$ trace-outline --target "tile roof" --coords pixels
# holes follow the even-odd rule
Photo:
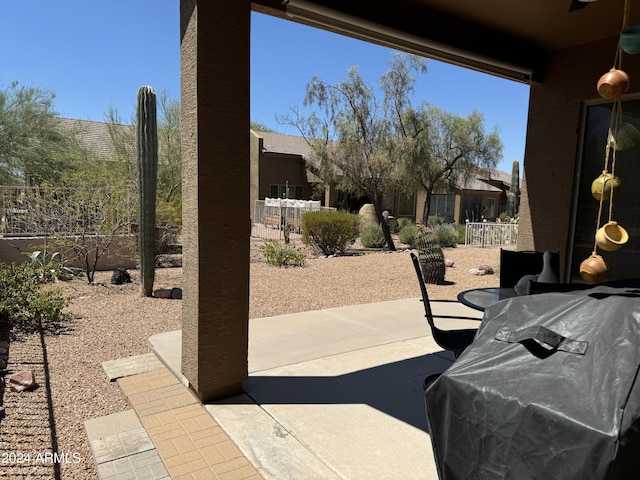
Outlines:
[[[274,153],[279,153],[296,155],[300,155],[308,159],[311,152],[311,148],[303,137],[267,132],[254,132],[254,134],[262,138],[264,151]]]
[[[504,175],[499,175],[506,172],[485,170],[479,174],[474,178],[465,184],[463,188],[466,190],[475,190],[499,192],[510,187],[510,173],[506,182]],[[499,188],[495,185],[500,185],[501,183],[505,187]]]
[[[104,122],[100,122],[65,118],[58,118],[59,125],[62,130],[77,132],[77,138],[81,146],[88,149],[97,155],[99,159],[107,160],[111,159],[113,152],[113,148],[108,128],[109,124]],[[129,125],[117,125],[118,128],[129,130],[134,128]]]
[[[63,130],[71,131],[75,129],[79,141],[82,146],[96,153],[99,158],[109,160],[113,154],[113,148],[107,123],[94,121],[63,118],[58,118],[59,124]],[[311,148],[303,137],[269,132],[263,132],[251,131],[263,140],[263,148],[265,152],[299,155],[309,162],[311,152]],[[501,183],[509,189],[511,178],[511,174],[503,171],[493,170],[477,177],[463,187],[468,190],[501,191],[502,189],[492,185],[483,179],[490,179],[496,181],[491,183]],[[134,127],[128,125],[117,125],[124,130],[129,130]]]
[[[310,161],[311,148],[303,137],[282,134],[270,132],[252,131],[253,134],[263,139],[263,148],[265,152],[298,155],[302,156],[306,161]],[[505,189],[494,186],[502,183],[507,190],[509,189],[511,180],[511,174],[500,170],[487,170],[469,182],[464,187],[465,190],[475,190],[499,192]],[[493,181],[490,183],[483,179],[489,179]]]

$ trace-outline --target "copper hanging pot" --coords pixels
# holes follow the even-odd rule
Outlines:
[[[603,97],[607,99],[616,99],[628,90],[630,81],[627,73],[618,69],[612,68],[610,71],[601,76],[597,83],[597,92]]]
[[[610,268],[604,258],[594,252],[592,255],[583,261],[580,266],[580,275],[582,279],[589,283],[596,283],[604,280],[610,275]]]

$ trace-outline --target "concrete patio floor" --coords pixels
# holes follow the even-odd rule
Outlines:
[[[426,422],[423,381],[426,376],[445,370],[454,358],[434,344],[419,298],[337,308],[250,320],[249,329],[249,377],[244,386],[245,394],[201,406],[188,391],[180,369],[181,331],[157,334],[149,339],[152,350],[165,367],[159,369],[145,358],[144,374],[125,362],[124,372],[133,374],[118,380],[141,421],[140,425],[128,418],[124,421],[137,442],[148,447],[144,453],[155,470],[146,477],[118,477],[112,464],[103,463],[101,478],[177,478],[177,472],[184,472],[187,479],[218,472],[209,478],[322,479],[390,479],[405,478],[431,480],[437,478]],[[433,313],[481,317],[481,313],[454,302],[432,301]],[[102,447],[104,431],[94,425],[87,428],[95,458],[96,445]],[[460,320],[443,320],[448,328],[476,327],[479,322]],[[186,457],[202,463],[201,469],[185,468]],[[133,470],[130,453],[124,470]],[[146,428],[152,442],[140,437]],[[200,457],[194,456],[189,448],[199,450]],[[188,421],[189,415],[199,418],[198,422]],[[210,450],[214,437],[218,446]],[[220,463],[226,458],[231,466]],[[189,447],[180,447],[184,440]],[[158,455],[151,451],[154,444]]]

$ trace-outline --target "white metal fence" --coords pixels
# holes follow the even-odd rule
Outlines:
[[[291,239],[301,238],[301,220],[303,215],[309,211],[332,210],[336,209],[332,207],[322,207],[319,202],[311,202],[290,200],[278,202],[277,199],[257,200],[254,206],[254,210],[252,218],[252,237],[265,238],[284,239],[285,228],[289,228],[289,234]]]
[[[507,246],[515,246],[517,241],[517,223],[500,223],[478,222],[470,222],[466,224],[465,241],[465,245],[485,248],[489,248]]]

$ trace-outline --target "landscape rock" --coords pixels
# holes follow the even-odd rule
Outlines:
[[[469,273],[473,275],[483,275],[492,274],[494,273],[493,268],[487,265],[480,265],[479,267],[470,269]]]
[[[360,224],[361,228],[365,228],[367,226],[373,224],[378,224],[378,222],[375,211],[375,208],[373,204],[364,204],[360,209],[358,214],[360,219]]]
[[[37,385],[32,371],[28,370],[26,371],[21,371],[14,374],[9,377],[9,382],[10,390],[14,392],[21,392],[35,388]]]
[[[111,280],[111,284],[117,285],[121,285],[127,283],[131,283],[131,277],[127,270],[123,268],[118,268],[113,272]]]
[[[182,289],[175,287],[170,289],[158,289],[153,292],[153,296],[156,298],[175,299],[182,299]]]
[[[445,266],[448,267],[453,267],[455,262],[453,260],[445,259]]]
[[[158,289],[154,290],[153,295],[156,298],[164,298],[168,299],[172,298],[171,293],[171,289]]]

